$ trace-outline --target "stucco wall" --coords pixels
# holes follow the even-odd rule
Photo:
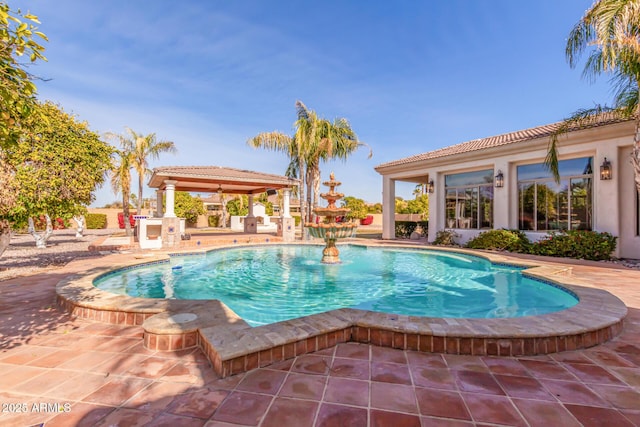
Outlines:
[[[559,159],[564,159],[589,156],[593,157],[593,207],[593,230],[607,232],[620,237],[615,257],[640,258],[640,239],[636,236],[635,226],[637,219],[633,181],[633,172],[628,158],[633,142],[634,122],[626,122],[573,132],[559,140]],[[445,229],[444,182],[445,175],[492,168],[495,175],[499,169],[504,175],[504,188],[494,188],[494,228],[518,229],[518,204],[517,169],[518,165],[544,162],[548,147],[548,137],[546,137],[439,158],[430,159],[394,166],[393,170],[383,171],[383,203],[385,208],[393,202],[395,180],[425,182],[425,176],[434,181],[434,191],[430,196],[429,239],[433,241],[438,231]],[[613,180],[599,180],[599,168],[605,157],[611,162],[613,169]],[[461,236],[460,243],[464,243],[478,234],[483,230],[456,229]],[[390,238],[391,216],[384,221],[383,237]],[[546,233],[536,233],[541,236]]]

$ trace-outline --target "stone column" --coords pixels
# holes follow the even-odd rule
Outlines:
[[[284,189],[283,192],[283,208],[282,217],[285,218],[291,218],[290,211],[290,198],[291,190],[289,189]]]
[[[176,216],[174,211],[175,199],[175,185],[178,181],[170,180],[165,180],[166,202],[165,211],[163,217],[168,218],[175,218]]]
[[[155,217],[162,217],[163,215],[163,190],[156,190],[156,206]]]
[[[383,176],[383,222],[382,239],[395,239],[395,181],[389,177]]]

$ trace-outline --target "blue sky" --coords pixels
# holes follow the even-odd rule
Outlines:
[[[151,165],[218,165],[284,175],[288,161],[283,154],[249,148],[245,141],[260,132],[278,130],[292,135],[296,100],[300,100],[324,118],[347,117],[360,139],[373,149],[371,160],[363,149],[346,161],[322,165],[323,180],[334,170],[343,193],[373,202],[381,201],[382,179],[373,169],[378,164],[469,140],[505,133],[558,121],[578,109],[608,102],[611,97],[606,77],[593,84],[581,78],[581,69],[570,69],[563,54],[569,31],[593,0],[542,0],[527,2],[509,0],[387,1],[194,1],[140,1],[22,0],[9,3],[40,16],[41,29],[48,37],[47,62],[31,67],[31,72],[47,80],[38,83],[40,98],[54,101],[89,124],[94,131],[123,133],[126,125],[143,134],[155,132],[159,138],[175,141],[178,155],[165,154]],[[96,193],[95,207],[120,199],[106,185]],[[410,199],[413,185],[398,186],[398,195]]]

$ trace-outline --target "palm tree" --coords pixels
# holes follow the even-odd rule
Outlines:
[[[129,199],[131,183],[131,173],[133,158],[133,154],[125,148],[119,150],[115,150],[113,157],[113,163],[111,171],[111,182],[112,188],[115,194],[122,192],[122,198],[124,223],[127,236],[131,236],[132,232],[129,217],[130,217],[129,206]]]
[[[172,153],[178,152],[173,141],[158,141],[155,133],[153,133],[143,136],[129,128],[125,128],[130,137],[126,141],[133,155],[132,162],[132,167],[136,170],[138,177],[137,210],[140,215],[142,211],[143,195],[143,188],[144,180],[151,172],[148,162],[149,158],[158,159],[161,153],[167,152]]]
[[[615,118],[626,119],[635,119],[636,126],[632,159],[636,187],[640,192],[640,113],[638,107],[640,87],[640,0],[597,0],[574,27],[569,35],[565,52],[570,66],[574,69],[585,50],[591,49],[583,70],[583,76],[592,79],[604,73],[611,73],[614,86],[614,106],[597,105],[593,108],[580,110],[562,122],[558,129],[551,135],[549,148],[545,162],[558,182],[560,178],[558,168],[557,145],[559,136],[571,130],[595,123],[606,113]]]
[[[306,172],[309,200],[313,194],[313,207],[317,207],[320,190],[320,162],[340,159],[344,161],[359,148],[367,145],[359,141],[346,118],[338,118],[331,122],[325,119],[320,119],[314,111],[309,110],[301,101],[297,101],[296,106],[299,118],[303,120],[299,129],[303,130],[305,138],[309,141],[306,162]],[[372,155],[371,149],[368,155],[369,159]]]
[[[277,131],[262,133],[248,140],[248,144],[253,147],[283,152],[289,156],[290,161],[285,175],[300,179],[299,194],[302,222],[301,220],[301,230],[305,221],[310,219],[309,210],[311,203],[311,196],[313,195],[314,205],[317,206],[320,181],[320,162],[332,159],[345,159],[358,148],[364,144],[358,141],[347,120],[341,118],[331,122],[319,118],[315,111],[310,110],[300,101],[296,101],[296,114],[295,131],[293,136],[289,136]],[[305,199],[305,187],[307,194],[307,199]]]

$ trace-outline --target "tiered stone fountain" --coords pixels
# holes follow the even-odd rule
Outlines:
[[[335,187],[339,186],[341,182],[335,181],[334,173],[332,171],[329,181],[323,182],[324,185],[329,187],[329,192],[320,194],[320,197],[328,201],[328,206],[324,208],[319,207],[314,210],[314,214],[325,217],[325,221],[319,224],[309,223],[304,224],[312,237],[320,238],[324,239],[326,245],[323,251],[322,263],[330,264],[340,263],[339,255],[339,251],[336,246],[336,241],[341,238],[351,237],[357,227],[357,223],[352,222],[346,223],[336,223],[336,217],[343,216],[349,212],[350,208],[341,208],[336,206],[336,202],[344,197],[344,194],[335,192]]]

